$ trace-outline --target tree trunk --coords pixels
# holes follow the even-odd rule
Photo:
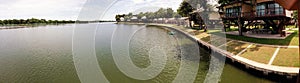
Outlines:
[[[191,20],[189,20],[189,25],[191,29],[192,27]]]
[[[285,23],[285,20],[282,20],[279,24],[277,28],[279,28],[277,30],[279,31],[277,31],[280,35],[280,36],[284,37],[285,35],[285,31],[283,31],[285,26],[284,27]]]
[[[243,32],[242,30],[243,26],[241,18],[239,16],[238,20],[238,24],[239,34],[240,36],[244,36],[243,35],[242,31]]]

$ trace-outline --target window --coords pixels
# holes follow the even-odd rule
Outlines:
[[[284,14],[283,9],[279,4],[275,3],[275,14],[283,14],[283,12]]]
[[[283,9],[279,4],[275,3],[261,3],[263,4],[258,4],[256,8],[257,14],[257,16],[274,15],[277,15],[284,14],[284,10]]]
[[[257,14],[258,16],[262,16],[265,15],[265,8],[266,10],[265,5],[258,5],[256,8]]]
[[[233,7],[231,8],[227,8],[226,11],[226,16],[229,17],[238,17],[240,15],[241,11],[241,7]]]

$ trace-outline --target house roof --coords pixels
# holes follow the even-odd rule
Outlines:
[[[284,8],[290,10],[295,10],[299,9],[300,1],[300,0],[275,0],[275,2],[279,4]]]
[[[136,18],[138,17],[134,16],[130,19],[138,19]]]
[[[223,4],[221,5],[216,8],[220,8],[221,6],[221,8],[225,6],[233,5],[239,3],[243,3],[247,5],[251,5],[253,4],[249,3],[246,2],[251,0],[236,0],[229,3],[225,4]]]

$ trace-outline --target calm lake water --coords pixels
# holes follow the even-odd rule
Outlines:
[[[180,63],[186,63],[187,67],[199,69],[198,70],[196,78],[188,78],[189,74],[183,74],[183,76],[187,78],[181,79],[184,81],[188,81],[192,79],[195,79],[195,82],[203,82],[208,71],[210,58],[209,53],[202,49],[198,49],[197,43],[189,39],[183,35],[175,32],[175,35],[170,35],[168,30],[155,27],[147,27],[143,25],[119,25],[111,23],[104,23],[102,24],[80,24],[75,26],[82,28],[91,29],[88,27],[98,27],[96,32],[97,32],[95,40],[96,42],[95,47],[98,63],[106,78],[113,83],[120,83],[161,82],[167,83],[173,81],[176,77],[181,66]],[[44,26],[33,28],[2,30],[0,32],[0,83],[13,83],[17,82],[28,83],[76,83],[80,82],[74,65],[72,53],[72,36],[74,25],[62,25],[56,26],[52,25],[50,26]],[[137,80],[126,75],[120,71],[113,57],[123,57],[125,56],[117,55],[126,51],[135,65],[141,68],[146,68],[151,65],[151,63],[155,64],[166,65],[159,74],[153,78],[148,80]],[[273,81],[271,81],[248,73],[226,62],[220,82],[225,83],[268,83]],[[153,60],[164,61],[160,59],[166,59],[165,64],[160,64],[160,62],[153,62],[148,58],[153,58]],[[113,51],[117,49],[128,49],[123,51]],[[135,33],[128,39],[127,35],[131,35],[128,33]],[[120,46],[128,43],[127,47]],[[200,62],[196,61],[199,57],[201,58]],[[125,42],[126,40],[130,40],[130,42]],[[199,56],[192,56],[197,55],[197,51]],[[187,73],[192,73],[186,70]],[[125,67],[126,63],[124,63]],[[164,56],[166,57],[159,57]]]

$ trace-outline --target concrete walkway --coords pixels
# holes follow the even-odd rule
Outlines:
[[[243,32],[243,35],[248,37],[259,38],[275,39],[284,39],[290,35],[292,34],[289,32],[287,32],[285,37],[281,37],[280,34],[276,34],[266,33],[255,33],[247,32]],[[229,32],[224,32],[227,34],[235,35],[239,35],[239,32],[237,31],[231,31]]]

